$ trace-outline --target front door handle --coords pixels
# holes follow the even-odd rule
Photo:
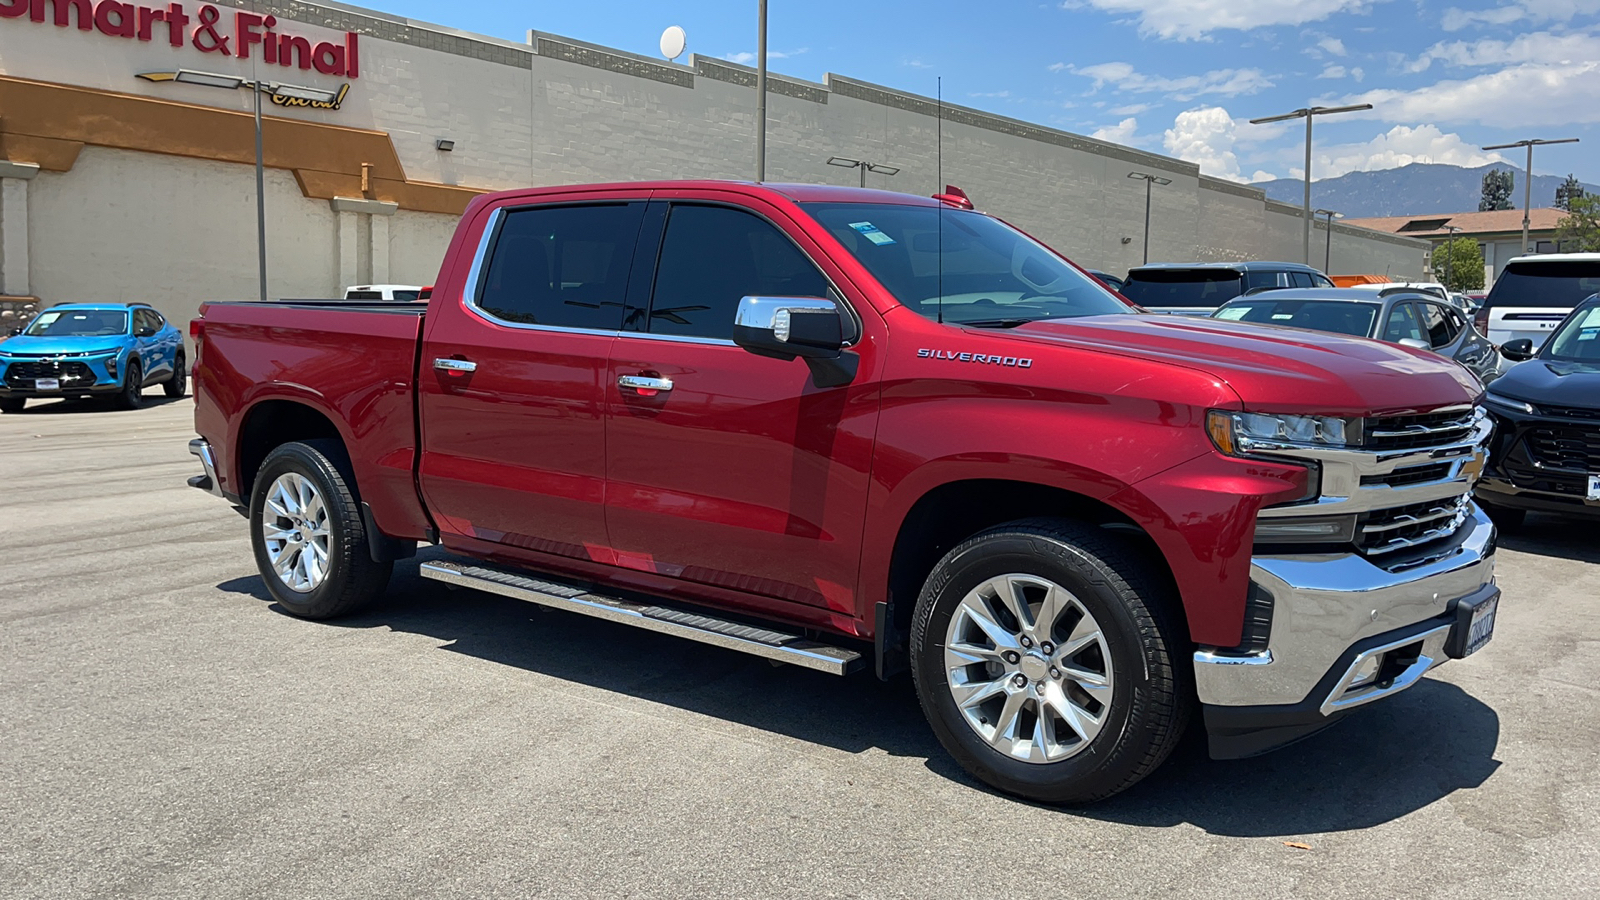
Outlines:
[[[623,388],[635,390],[648,395],[673,389],[673,381],[668,378],[639,375],[623,375],[618,378],[618,385]]]
[[[464,374],[475,372],[477,363],[471,361],[448,358],[436,358],[432,364],[435,369],[449,373]]]

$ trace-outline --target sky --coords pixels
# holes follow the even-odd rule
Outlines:
[[[1053,0],[1049,2],[866,0],[846,4],[769,0],[769,67],[775,72],[820,82],[827,71],[933,97],[940,77],[946,101],[1189,160],[1207,174],[1245,182],[1303,176],[1304,121],[1252,126],[1247,121],[1312,105],[1374,104],[1375,110],[1317,118],[1312,178],[1424,162],[1477,166],[1500,160],[1523,166],[1525,150],[1486,152],[1479,148],[1529,138],[1581,138],[1581,143],[1536,149],[1534,171],[1600,183],[1600,0]],[[382,0],[383,11],[522,42],[528,28],[658,57],[660,33],[671,24],[686,29],[689,53],[754,64],[756,0],[525,2],[478,0],[470,4],[423,0]]]

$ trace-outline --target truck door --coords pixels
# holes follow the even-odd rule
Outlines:
[[[617,565],[855,615],[855,588],[878,396],[870,348],[864,348],[860,372],[853,384],[819,389],[805,363],[757,357],[730,340],[737,302],[746,295],[850,298],[837,291],[843,276],[826,274],[812,258],[825,259],[809,238],[779,211],[744,200],[764,213],[711,202],[674,201],[669,207],[647,308],[630,309],[628,324],[614,345],[607,378],[607,521]]]
[[[603,506],[605,466],[602,376],[623,316],[623,306],[645,201],[580,201],[493,210],[461,297],[434,297],[422,349],[419,384],[422,445],[419,482],[448,546],[467,538],[584,560],[592,558],[591,548],[607,546]]]

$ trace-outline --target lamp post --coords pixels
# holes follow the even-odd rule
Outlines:
[[[1143,263],[1149,263],[1149,248],[1152,190],[1154,185],[1167,185],[1171,184],[1171,179],[1140,172],[1130,172],[1127,176],[1131,179],[1140,179],[1145,181],[1147,190],[1144,229]]]
[[[1544,139],[1529,139],[1506,144],[1488,146],[1481,148],[1486,151],[1523,147],[1527,147],[1527,161],[1525,171],[1525,196],[1522,235],[1522,245],[1526,254],[1534,249],[1528,246],[1529,241],[1533,148],[1538,145],[1572,143],[1580,142],[1578,138],[1548,140]]]
[[[1310,243],[1313,213],[1311,203],[1312,129],[1313,120],[1316,116],[1373,109],[1372,103],[1337,107],[1323,107],[1317,106],[1299,109],[1285,114],[1249,120],[1251,124],[1262,124],[1304,117],[1306,124],[1303,214],[1303,247],[1304,261],[1308,266],[1311,262],[1310,251]]]
[[[251,89],[254,95],[253,111],[258,245],[258,276],[259,300],[267,301],[267,267],[264,201],[264,169],[261,98],[263,94],[328,103],[333,102],[339,95],[335,92],[294,85],[253,80],[237,76],[184,69],[173,72],[144,73],[137,76],[146,80],[158,82],[166,81],[232,90]]]
[[[1463,230],[1460,226],[1446,225],[1448,235],[1445,247],[1447,269],[1445,281],[1446,291],[1454,291],[1453,280],[1453,246],[1455,234]]]
[[[828,165],[847,168],[858,168],[860,175],[859,184],[861,188],[866,188],[866,174],[870,172],[887,176],[894,176],[900,172],[900,168],[855,159],[835,156],[830,158],[826,161]]]
[[[1313,215],[1325,215],[1327,219],[1325,249],[1324,274],[1328,274],[1331,267],[1331,247],[1332,221],[1336,218],[1344,218],[1343,214],[1332,210],[1322,209],[1313,210]]]
[[[757,98],[756,183],[762,183],[765,178],[767,110],[767,0],[759,0],[758,13],[758,63],[756,85]]]

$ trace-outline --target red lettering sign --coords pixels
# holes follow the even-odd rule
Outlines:
[[[193,20],[180,2],[171,2],[165,8],[141,6],[119,0],[0,0],[0,18],[18,19],[26,16],[33,22],[86,31],[97,31],[108,36],[150,42],[157,36],[156,25],[165,23],[169,45],[177,49],[188,43],[198,51],[248,59],[258,46],[266,63],[355,79],[360,77],[358,34],[347,32],[342,43],[324,42],[314,43],[306,38],[277,32],[278,19],[237,10],[231,33],[223,33],[221,9],[211,4],[201,4]]]

